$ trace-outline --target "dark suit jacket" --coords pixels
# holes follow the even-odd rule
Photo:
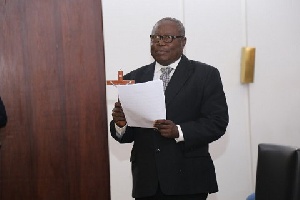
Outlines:
[[[6,111],[3,103],[0,97],[0,128],[5,126],[7,122],[7,120]]]
[[[180,125],[184,135],[184,141],[176,143],[175,139],[170,139],[162,137],[155,129],[131,127],[127,127],[126,131],[121,139],[117,138],[113,120],[110,127],[112,137],[121,143],[129,143],[134,142],[130,160],[132,164],[133,188],[132,196],[136,198],[147,196],[154,195],[159,184],[163,193],[170,195],[177,195],[201,193],[212,193],[218,191],[214,165],[212,160],[208,151],[208,144],[218,139],[225,133],[228,122],[228,110],[225,96],[219,72],[216,68],[196,61],[189,60],[183,55],[167,87],[165,94],[166,101],[167,119],[172,120],[175,124]],[[137,84],[153,80],[155,62],[135,70],[124,76],[124,79],[135,80]]]

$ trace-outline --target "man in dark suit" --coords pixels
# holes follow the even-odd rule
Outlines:
[[[209,153],[209,144],[224,135],[228,124],[228,109],[219,72],[216,68],[200,62],[190,60],[182,53],[186,43],[185,28],[179,20],[172,18],[165,18],[158,21],[153,28],[151,36],[151,54],[155,60],[155,62],[137,69],[124,76],[124,79],[133,80],[137,83],[141,83],[161,78],[164,73],[161,69],[172,68],[170,75],[170,83],[166,83],[165,98],[167,116],[166,119],[159,119],[154,122],[153,128],[147,128],[131,127],[126,124],[126,117],[123,112],[121,103],[116,102],[112,113],[113,119],[110,125],[111,136],[121,143],[129,143],[134,142],[131,154],[133,185],[132,197],[141,200],[206,200],[208,193],[218,192],[214,165]]]
[[[5,107],[1,98],[0,96],[0,128],[4,127],[6,125],[7,121],[7,117]]]

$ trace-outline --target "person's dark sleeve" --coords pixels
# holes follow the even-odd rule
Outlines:
[[[224,93],[220,75],[218,69],[214,69],[210,71],[207,77],[207,80],[203,91],[201,91],[203,95],[201,102],[200,110],[196,111],[200,113],[199,117],[192,121],[180,124],[181,128],[183,132],[185,144],[187,146],[196,146],[202,144],[208,144],[218,139],[225,134],[226,129],[229,121],[228,108],[225,93]]]
[[[0,127],[4,127],[6,125],[7,121],[7,117],[5,107],[1,98],[0,99]]]

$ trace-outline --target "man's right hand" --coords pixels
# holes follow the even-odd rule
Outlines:
[[[112,114],[113,120],[116,124],[116,125],[120,127],[124,127],[127,123],[124,112],[123,111],[122,107],[120,102],[116,102],[115,105],[114,109],[112,110]]]

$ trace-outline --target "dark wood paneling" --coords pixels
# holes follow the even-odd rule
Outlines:
[[[0,200],[18,200],[23,199],[36,200],[101,200],[110,199],[109,163],[108,154],[105,79],[101,0],[0,0],[0,94],[5,104],[9,120],[7,126],[0,130],[2,137],[2,146],[0,152],[1,165],[0,172]]]

